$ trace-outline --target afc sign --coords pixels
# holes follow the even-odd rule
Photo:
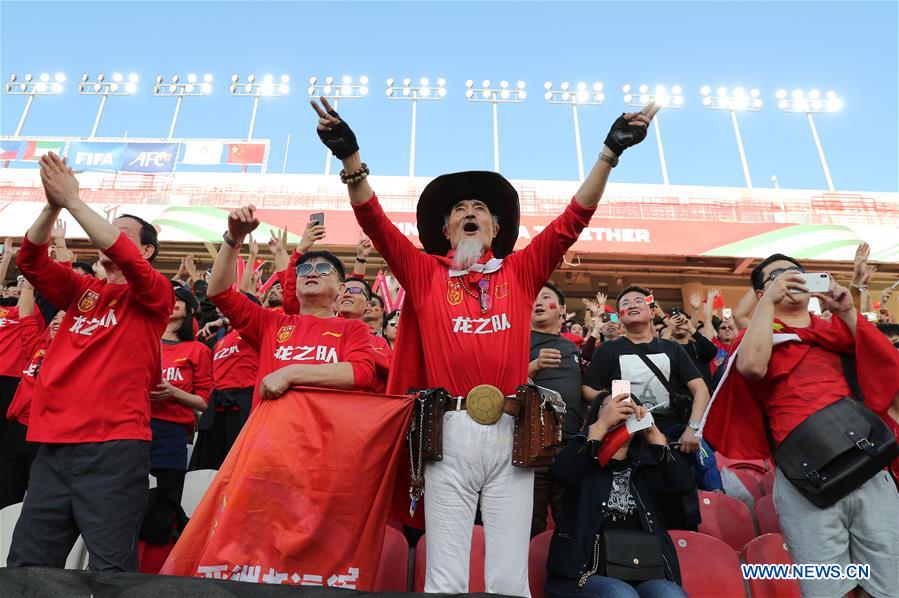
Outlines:
[[[170,152],[162,151],[145,151],[139,153],[135,159],[128,163],[128,166],[138,166],[144,168],[155,166],[156,167],[163,167],[169,164],[172,158],[172,154]]]

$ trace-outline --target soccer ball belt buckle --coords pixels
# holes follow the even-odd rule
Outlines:
[[[485,425],[491,425],[497,422],[500,418],[503,412],[503,408],[505,397],[499,389],[492,385],[484,384],[475,387],[469,392],[466,398],[466,411],[471,418],[480,424]]]

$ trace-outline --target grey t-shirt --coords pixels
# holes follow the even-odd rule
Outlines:
[[[581,395],[581,385],[582,379],[578,348],[575,344],[559,335],[531,331],[530,356],[531,361],[537,358],[541,349],[555,349],[561,352],[561,362],[558,368],[549,368],[541,371],[534,381],[537,385],[559,392],[566,405],[566,416],[563,426],[563,437],[567,439],[579,432],[584,423],[585,409]]]

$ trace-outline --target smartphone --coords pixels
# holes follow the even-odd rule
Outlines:
[[[617,313],[614,313],[610,314],[610,320],[611,322],[620,323],[620,318],[618,314]]]
[[[631,388],[631,384],[629,380],[613,380],[612,383],[611,393],[612,397],[615,397],[624,394],[628,395],[628,399],[626,401],[630,402]]]
[[[322,226],[324,225],[324,214],[322,211],[317,213],[312,213],[310,216],[310,221],[315,222],[317,225]]]
[[[801,273],[798,275],[804,279],[804,286],[808,289],[810,293],[827,293],[831,287],[831,282],[830,275],[826,273],[816,272],[812,272],[810,273]]]
[[[723,308],[722,312],[723,318],[724,320],[731,319],[733,316],[733,312],[731,308]]]
[[[0,244],[0,255],[4,255],[3,254],[5,251],[5,244]]]
[[[680,315],[681,315],[681,311],[676,307],[672,307],[674,308],[670,308],[668,313],[670,317],[676,317]]]
[[[820,316],[822,313],[820,302],[817,297],[812,297],[809,301],[808,310],[812,313]]]
[[[651,427],[654,423],[654,418],[651,412],[647,411],[642,419],[638,420],[635,414],[629,415],[626,420],[626,427],[629,434],[633,434],[644,429]]]

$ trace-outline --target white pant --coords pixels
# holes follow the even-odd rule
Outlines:
[[[426,569],[425,592],[458,593],[468,592],[471,535],[479,491],[486,543],[485,576],[486,592],[529,597],[528,570],[529,537],[533,505],[533,470],[512,466],[514,418],[505,413],[495,425],[482,425],[471,419],[465,411],[449,411],[444,416],[443,461],[427,462],[425,471]]]

